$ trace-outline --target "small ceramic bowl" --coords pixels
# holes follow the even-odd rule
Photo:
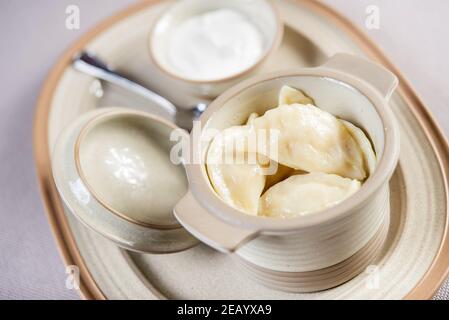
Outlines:
[[[355,194],[335,206],[309,215],[287,219],[251,216],[230,207],[217,196],[209,181],[205,167],[205,154],[207,150],[207,140],[200,135],[193,136],[193,145],[201,161],[187,166],[187,173],[190,184],[190,192],[175,206],[175,215],[184,227],[202,241],[223,252],[235,252],[236,259],[258,279],[274,288],[297,292],[321,290],[337,285],[357,275],[371,262],[384,240],[389,221],[389,181],[397,164],[400,146],[398,125],[387,103],[397,84],[397,78],[385,68],[357,57],[345,54],[338,54],[321,67],[292,70],[259,76],[239,84],[218,97],[200,118],[202,133],[210,129],[222,130],[231,126],[244,124],[251,113],[263,114],[269,109],[276,107],[280,88],[285,85],[300,89],[313,98],[317,106],[340,118],[350,121],[365,130],[371,139],[378,158],[377,168]]]
[[[151,59],[165,77],[173,82],[176,87],[189,93],[200,97],[209,98],[215,97],[228,88],[245,78],[255,73],[257,69],[279,45],[282,38],[283,30],[283,25],[278,12],[271,0],[216,0],[212,1],[208,0],[184,0],[174,2],[161,16],[156,22],[150,33],[149,44],[149,48]],[[211,11],[224,8],[236,10],[243,15],[258,28],[263,37],[263,53],[254,64],[239,72],[225,77],[219,77],[205,81],[192,79],[185,77],[174,69],[168,59],[168,43],[173,30],[180,24],[191,17]]]
[[[122,247],[139,252],[162,253],[177,252],[191,247],[199,242],[178,223],[173,214],[173,206],[186,194],[188,186],[184,166],[174,164],[170,159],[170,152],[173,143],[169,140],[171,133],[176,129],[179,134],[189,135],[165,120],[145,113],[118,108],[104,108],[83,115],[63,131],[59,137],[52,158],[53,175],[59,192],[70,211],[85,224]]]

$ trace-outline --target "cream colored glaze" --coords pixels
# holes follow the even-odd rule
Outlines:
[[[169,154],[170,146],[169,136],[172,129],[162,124],[153,123],[144,118],[134,115],[130,115],[106,119],[88,130],[80,142],[79,149],[81,169],[87,182],[101,200],[105,202],[108,206],[133,220],[154,225],[171,225],[178,224],[172,213],[172,208],[187,191],[187,179],[182,165],[174,165],[170,160]]]

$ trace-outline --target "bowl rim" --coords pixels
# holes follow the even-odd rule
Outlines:
[[[162,11],[162,12],[152,25],[146,42],[150,60],[162,74],[179,81],[190,84],[203,85],[219,84],[238,79],[243,76],[249,74],[255,70],[268,60],[269,56],[279,47],[284,33],[284,26],[279,9],[275,4],[273,0],[263,0],[269,5],[276,20],[276,31],[270,45],[256,61],[248,67],[238,72],[225,77],[206,80],[198,80],[185,77],[166,68],[160,63],[156,57],[152,43],[155,36],[155,30],[160,21],[162,20],[177,3],[172,1],[170,5]]]
[[[158,116],[144,112],[132,110],[127,110],[115,109],[96,115],[91,119],[82,125],[75,141],[74,148],[75,169],[82,182],[97,202],[110,212],[115,215],[131,223],[146,227],[153,229],[164,230],[182,229],[182,225],[177,221],[174,223],[169,224],[155,223],[151,223],[142,221],[132,218],[109,205],[95,190],[90,184],[81,165],[81,157],[80,152],[81,146],[88,133],[97,126],[113,119],[128,116],[133,116],[139,118],[144,118],[164,125],[174,130],[175,129],[183,130],[178,127],[174,124]]]
[[[272,82],[281,78],[302,77],[312,77],[327,78],[335,80],[341,85],[348,86],[357,91],[371,102],[382,122],[384,130],[384,149],[373,174],[365,181],[360,189],[348,198],[336,205],[319,211],[310,215],[285,219],[252,216],[244,213],[228,205],[215,193],[203,172],[204,161],[198,164],[191,164],[186,166],[191,191],[196,201],[209,212],[224,222],[243,229],[253,230],[255,233],[272,234],[295,232],[304,228],[309,228],[332,222],[345,217],[363,206],[381,187],[386,185],[391,177],[399,159],[400,141],[399,128],[393,113],[389,107],[387,101],[380,92],[364,80],[345,72],[322,66],[317,68],[301,68],[281,71],[257,76],[242,82],[223,93],[208,107],[199,120],[201,129],[205,127],[216,111],[220,109],[227,101],[252,87],[264,82]],[[201,135],[193,136],[193,145],[199,146],[195,149],[200,151]],[[202,154],[199,159],[204,159]]]

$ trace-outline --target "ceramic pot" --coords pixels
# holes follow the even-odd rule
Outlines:
[[[172,208],[186,192],[188,185],[183,166],[173,164],[169,156],[173,143],[169,138],[174,129],[180,134],[188,137],[187,132],[160,118],[146,113],[120,108],[102,108],[87,113],[75,120],[59,136],[52,157],[52,167],[54,179],[59,193],[70,212],[88,227],[120,246],[129,250],[148,253],[169,253],[181,251],[196,245],[198,241],[179,224],[173,215]]]
[[[211,128],[221,130],[236,125],[242,125],[253,111],[261,114],[277,105],[278,94],[281,87],[287,85],[300,89],[313,98],[317,106],[340,118],[350,121],[364,130],[370,138],[378,158],[377,167],[356,193],[337,205],[309,215],[288,219],[267,218],[247,215],[224,203],[215,193],[209,181],[205,166],[205,157],[208,141],[200,134],[192,135],[193,152],[201,161],[186,166],[189,183],[189,193],[175,206],[175,215],[180,223],[197,238],[218,250],[235,254],[236,261],[245,266],[255,278],[274,288],[298,292],[320,290],[334,286],[348,280],[362,271],[372,260],[384,240],[389,221],[389,192],[388,183],[398,162],[400,142],[398,126],[394,116],[388,105],[388,100],[399,82],[393,74],[381,66],[357,57],[345,54],[337,54],[325,64],[317,68],[296,69],[258,76],[233,87],[217,98],[200,118],[201,133]]]

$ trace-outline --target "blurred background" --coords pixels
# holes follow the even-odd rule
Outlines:
[[[32,127],[35,103],[46,75],[57,59],[70,44],[101,20],[135,2],[134,0],[0,0],[0,68],[1,72],[0,125],[0,255],[0,299],[80,299],[76,291],[66,289],[65,282],[66,277],[65,270],[47,221],[38,189],[32,150]],[[449,136],[449,118],[447,109],[449,98],[448,82],[449,72],[449,30],[446,17],[449,12],[449,0],[322,0],[327,4],[344,14],[373,39],[408,79],[430,109],[445,133]],[[65,29],[66,9],[67,5],[78,5],[81,13],[80,30]],[[379,30],[369,30],[365,28],[366,8],[371,4],[380,8],[381,17]]]

